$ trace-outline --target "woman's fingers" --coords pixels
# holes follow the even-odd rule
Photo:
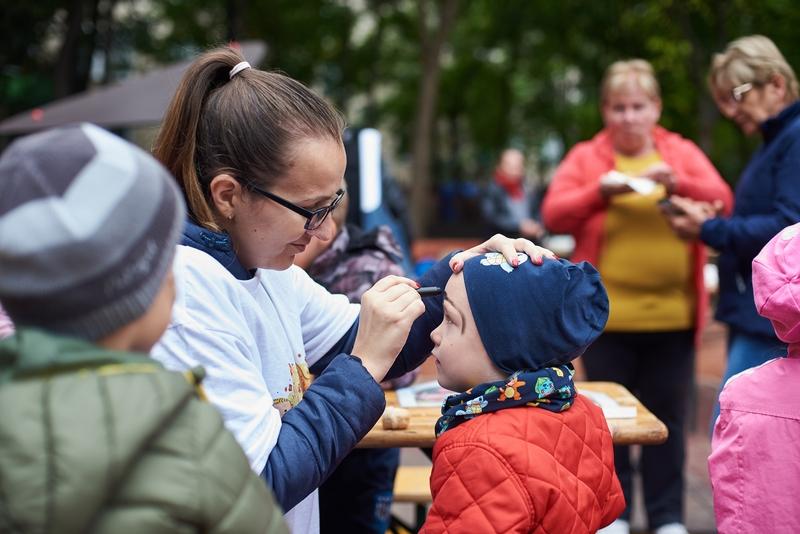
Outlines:
[[[373,286],[373,288],[379,291],[384,291],[395,285],[403,284],[415,289],[419,287],[418,283],[408,278],[394,275],[389,275],[377,281]]]
[[[419,294],[412,290],[405,292],[392,301],[392,310],[396,315],[397,320],[407,319],[411,323],[425,311],[425,306]]]
[[[377,381],[382,380],[397,355],[403,347],[414,320],[426,311],[420,296],[415,289],[418,285],[411,280],[402,277],[390,276],[380,280],[362,295],[359,327],[353,349],[353,354],[360,357],[365,367]]]
[[[696,223],[700,224],[710,217],[710,214],[713,213],[713,209],[710,204],[703,202],[699,202],[688,198],[672,195],[669,200],[681,210],[685,213],[687,217]]]
[[[413,298],[421,298],[414,287],[412,287],[405,283],[400,282],[383,290],[378,290],[378,294],[384,303],[392,303],[396,301],[404,295],[408,295]]]
[[[675,195],[670,196],[670,201],[677,206],[685,211],[690,210],[694,208],[695,202],[688,198],[683,197]]]
[[[546,248],[536,245],[532,242],[526,239],[520,239],[515,240],[515,247],[521,246],[522,247],[521,251],[528,255],[534,263],[541,264],[544,258],[553,259],[559,259],[553,252]],[[515,249],[520,251],[519,247]]]
[[[517,255],[518,252],[522,252],[528,255],[534,263],[541,264],[544,258],[557,259],[556,255],[551,251],[545,248],[535,245],[532,241],[522,238],[511,239],[501,234],[495,234],[492,238],[477,246],[461,252],[452,257],[449,264],[454,273],[459,273],[463,268],[464,262],[477,255],[493,251],[501,253],[508,264],[516,267],[520,264]]]

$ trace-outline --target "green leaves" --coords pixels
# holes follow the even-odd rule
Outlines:
[[[706,89],[706,73],[713,54],[735,37],[761,32],[774,40],[792,65],[800,67],[800,48],[795,46],[800,14],[793,0],[730,0],[611,0],[603,3],[580,0],[462,0],[454,26],[443,46],[433,157],[439,169],[468,169],[465,179],[481,179],[498,152],[510,143],[534,153],[549,139],[557,138],[567,148],[601,128],[598,106],[598,88],[605,68],[614,60],[642,56],[654,65],[663,90],[663,124],[701,143],[728,178],[737,175],[752,146],[717,114]],[[263,40],[270,46],[265,68],[277,69],[318,88],[347,113],[350,124],[380,126],[394,135],[402,152],[410,151],[423,58],[420,24],[421,0],[301,0],[152,0],[146,4],[127,0],[81,0],[99,7],[100,14],[112,12],[111,32],[93,30],[82,36],[84,49],[110,53],[108,80],[125,76],[136,65],[170,62],[233,38]],[[59,45],[66,32],[66,14],[80,1],[43,0],[10,5],[3,22],[4,46],[0,53],[0,113],[6,115],[42,104],[53,95],[52,75]],[[442,0],[423,0],[429,2],[430,26]],[[458,149],[448,140],[456,135]]]

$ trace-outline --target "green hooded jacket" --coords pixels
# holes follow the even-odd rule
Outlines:
[[[109,351],[80,340],[58,337],[35,330],[23,329],[0,343],[0,532],[7,533],[240,533],[288,533],[280,511],[264,482],[251,471],[247,459],[213,407],[198,398],[201,370],[187,375],[167,371],[147,356]]]

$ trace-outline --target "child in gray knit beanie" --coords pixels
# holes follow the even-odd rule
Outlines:
[[[49,331],[95,341],[105,337],[143,315],[152,304],[169,268],[185,215],[182,197],[168,172],[145,152],[95,126],[86,124],[49,131],[24,138],[12,144],[0,160],[0,302],[17,326],[35,326]]]
[[[182,196],[168,172],[149,154],[95,126],[82,124],[39,133],[14,142],[0,158],[0,302],[16,325],[16,332],[0,344],[0,532],[288,532],[279,510],[265,484],[252,472],[245,456],[213,407],[200,399],[202,368],[184,374],[167,371],[146,355],[168,326],[175,292],[171,266],[175,247],[186,216]]]

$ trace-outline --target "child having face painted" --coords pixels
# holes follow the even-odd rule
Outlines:
[[[452,275],[445,289],[444,320],[432,333],[438,380],[443,387],[460,392],[446,399],[436,429],[438,437],[434,450],[431,483],[433,504],[422,532],[537,532],[590,533],[612,522],[624,509],[625,503],[614,469],[611,435],[600,408],[576,392],[571,362],[601,333],[608,316],[608,298],[597,271],[586,261],[576,265],[564,260],[549,260],[535,267],[525,254],[518,254],[519,266],[513,269],[495,252],[465,261],[462,273]]]

